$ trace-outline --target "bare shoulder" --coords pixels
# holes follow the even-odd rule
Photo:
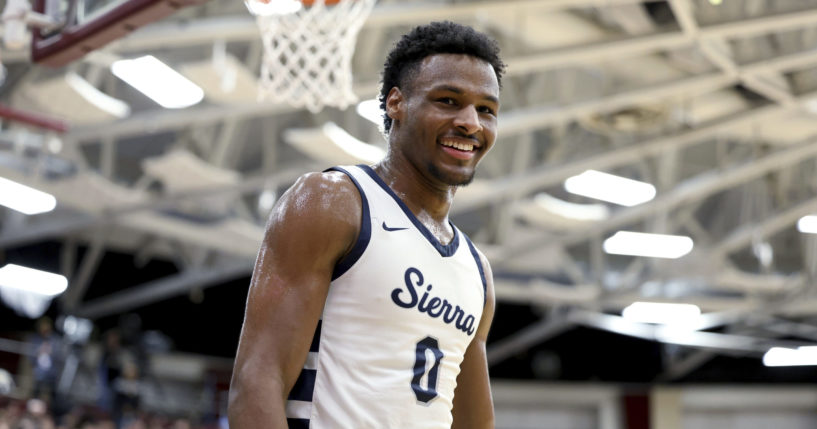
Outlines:
[[[353,242],[359,231],[362,211],[362,199],[358,190],[349,177],[342,172],[331,171],[327,172],[315,172],[304,174],[282,195],[273,208],[267,225],[268,239],[271,235],[296,234],[303,238],[330,239],[341,240],[347,243]]]
[[[356,209],[359,214],[361,202],[360,194],[350,178],[341,172],[331,171],[322,173],[313,172],[302,175],[282,196],[273,209],[270,221],[276,220],[276,215],[287,213],[312,216],[342,216],[348,213],[349,209]]]
[[[307,173],[298,178],[293,188],[301,186],[307,188],[313,188],[317,190],[348,191],[357,193],[357,190],[349,176],[340,171],[331,170],[333,171],[314,172]]]

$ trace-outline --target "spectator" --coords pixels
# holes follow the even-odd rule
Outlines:
[[[114,399],[113,416],[119,428],[129,427],[132,422],[139,420],[139,409],[142,386],[139,376],[139,372],[136,363],[128,360],[122,362],[122,370],[119,377],[113,381]]]
[[[36,398],[31,398],[26,403],[26,413],[16,422],[16,428],[21,429],[54,429],[55,427],[52,417],[48,414],[48,410],[46,402]]]
[[[30,343],[33,349],[32,362],[34,377],[34,384],[33,397],[46,401],[46,406],[53,409],[56,401],[56,391],[58,375],[62,365],[62,341],[59,335],[54,332],[52,321],[46,316],[37,321],[36,334],[31,338]]]
[[[99,368],[100,396],[98,402],[99,407],[108,412],[113,412],[115,404],[115,396],[114,383],[121,376],[124,363],[128,358],[129,354],[122,345],[121,337],[118,330],[114,329],[106,332],[104,336],[103,353]]]

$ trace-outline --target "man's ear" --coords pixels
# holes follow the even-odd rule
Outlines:
[[[405,99],[401,90],[397,87],[392,87],[389,92],[386,98],[386,115],[394,121],[401,121],[405,114]]]

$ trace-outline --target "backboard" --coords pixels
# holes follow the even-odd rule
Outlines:
[[[65,24],[60,29],[50,31],[33,29],[31,61],[50,66],[59,67],[69,63],[149,23],[163,18],[183,7],[204,3],[208,0],[34,0],[33,10],[50,16]]]

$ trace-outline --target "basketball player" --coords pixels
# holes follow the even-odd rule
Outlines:
[[[499,106],[499,83],[504,67],[494,40],[468,27],[444,21],[415,28],[398,42],[386,60],[380,98],[389,145],[387,157],[375,166],[348,166],[303,176],[281,198],[272,211],[252,279],[231,386],[229,416],[231,429],[268,428],[406,429],[415,428],[493,428],[494,419],[485,349],[486,339],[494,311],[493,281],[487,261],[447,217],[457,188],[471,182],[477,164],[494,144]]]

